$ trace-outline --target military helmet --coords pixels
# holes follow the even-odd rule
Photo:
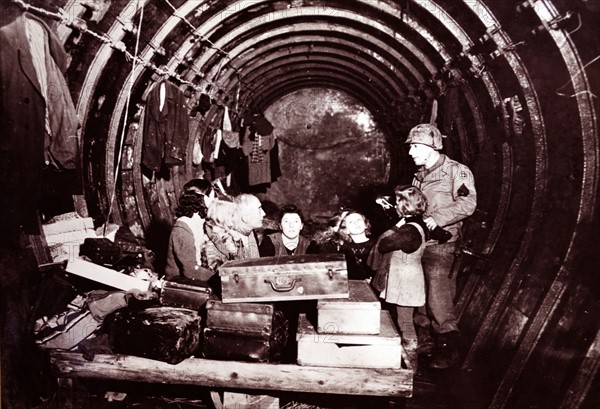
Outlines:
[[[436,150],[441,150],[443,147],[442,141],[442,137],[441,133],[435,125],[426,123],[417,125],[410,130],[408,137],[405,143],[410,144],[423,144],[431,147]]]

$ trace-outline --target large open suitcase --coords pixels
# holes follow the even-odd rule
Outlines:
[[[266,257],[260,258],[226,262],[218,269],[221,280],[222,297],[223,303],[246,302],[263,302],[297,300],[335,298],[349,297],[347,268],[344,254],[328,254]]]

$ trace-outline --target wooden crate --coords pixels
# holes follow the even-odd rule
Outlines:
[[[349,298],[319,300],[317,303],[317,332],[321,334],[379,334],[381,317],[380,318],[381,303],[367,282],[363,280],[349,280]]]
[[[381,320],[381,330],[378,335],[334,334],[319,334],[303,313],[300,315],[297,335],[298,347],[297,364],[304,366],[318,366],[364,368],[381,368],[400,369],[402,354],[401,339],[388,311],[381,310],[380,314]]]

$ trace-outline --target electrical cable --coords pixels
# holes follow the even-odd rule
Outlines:
[[[572,83],[573,79],[577,76],[590,65],[599,59],[600,59],[600,55],[598,55],[591,60],[580,68],[568,81],[558,88],[555,90],[556,94],[560,96],[572,98],[578,95],[583,93],[587,93],[591,95],[593,97],[597,98],[597,96],[590,91],[588,90],[581,91],[576,93],[572,95],[568,95],[564,93],[560,92],[560,91],[570,83]]]
[[[192,82],[185,80],[179,74],[158,67],[154,64],[130,53],[121,41],[115,41],[106,34],[99,34],[85,27],[78,23],[79,18],[70,18],[66,16],[64,12],[55,12],[29,4],[22,0],[10,0],[14,3],[19,6],[25,11],[31,11],[48,18],[59,21],[68,27],[91,36],[103,43],[108,44],[114,49],[123,52],[128,60],[133,60],[161,76],[169,77],[174,79],[180,84],[186,85],[198,92],[202,92],[201,88]],[[219,84],[204,78],[204,74],[193,69],[193,72],[202,76],[204,81],[220,89]],[[228,54],[222,50],[216,47],[211,47],[223,52],[227,59],[231,60]],[[172,7],[175,8],[168,0],[164,0]],[[230,65],[237,72],[238,69]]]
[[[117,180],[121,166],[123,146],[127,129],[127,121],[133,86],[133,80],[131,80],[128,88],[124,116],[122,131],[119,141],[119,146],[116,166],[114,171],[112,188],[108,211],[105,219],[103,235],[105,235],[109,219],[112,212],[113,206],[115,200]],[[140,11],[140,16],[136,37],[136,41],[132,63],[132,67],[129,76],[131,79],[140,59],[137,56],[139,51],[139,47],[145,4],[143,4]]]

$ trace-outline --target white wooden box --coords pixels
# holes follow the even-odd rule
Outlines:
[[[382,368],[401,369],[401,339],[388,311],[381,310],[380,314],[381,320],[381,332],[377,335],[321,334],[317,333],[314,327],[308,320],[304,314],[300,314],[297,335],[298,347],[297,364],[304,366],[319,366],[365,368]]]
[[[320,300],[317,303],[317,332],[321,334],[379,334],[380,330],[380,316],[381,304],[377,297],[366,281],[362,280],[349,280],[349,298],[344,298]]]

